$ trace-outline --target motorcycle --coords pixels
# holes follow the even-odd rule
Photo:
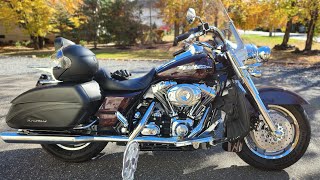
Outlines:
[[[203,1],[205,21],[196,15],[196,11],[190,7],[187,13],[187,19],[190,24],[199,19],[199,26],[176,38],[174,43],[184,42],[183,48],[175,53],[173,59],[141,77],[132,79],[112,77],[106,69],[100,69],[96,57],[91,51],[64,38],[57,38],[55,42],[56,53],[52,57],[60,64],[52,69],[52,74],[45,75],[40,78],[36,87],[20,95],[12,101],[12,105],[6,117],[6,122],[11,128],[20,129],[16,132],[3,132],[0,136],[6,143],[38,143],[49,153],[59,159],[70,162],[81,162],[89,160],[98,155],[109,142],[115,142],[119,145],[131,144],[125,154],[124,168],[130,178],[136,167],[139,148],[146,151],[167,150],[177,150],[181,151],[206,149],[221,143],[224,150],[235,153],[247,163],[260,169],[275,170],[287,168],[299,160],[307,149],[310,139],[310,127],[307,116],[303,108],[308,102],[294,92],[275,87],[257,88],[250,77],[261,77],[261,72],[256,69],[270,57],[271,48],[244,44],[227,12],[219,0]],[[210,41],[202,41],[198,39],[210,35]],[[223,131],[219,136],[218,127],[222,127]]]

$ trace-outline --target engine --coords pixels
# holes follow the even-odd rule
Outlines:
[[[157,84],[152,87],[152,93],[155,99],[159,101],[149,122],[143,130],[141,135],[153,135],[169,137],[186,137],[196,133],[198,133],[194,131],[199,131],[199,126],[203,123],[202,119],[206,111],[208,104],[213,101],[216,95],[215,89],[204,84],[179,84],[173,81],[165,81]]]

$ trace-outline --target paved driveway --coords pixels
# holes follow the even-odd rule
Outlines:
[[[209,150],[203,150],[188,152],[141,152],[135,179],[252,179],[320,179],[320,122],[320,70],[314,67],[300,68],[286,68],[274,66],[263,67],[266,76],[256,81],[259,86],[260,84],[285,87],[299,93],[311,103],[307,108],[312,127],[312,139],[308,150],[304,157],[296,164],[282,171],[270,172],[258,170],[249,166],[234,154],[222,151],[220,147],[215,147]],[[44,152],[39,145],[23,144],[6,144],[0,141],[0,179],[121,179],[122,157],[122,153],[125,147],[118,147],[113,144],[109,144],[104,151],[102,156],[89,162],[79,164],[67,163],[56,160]],[[0,58],[0,63],[2,67],[0,70],[0,131],[11,130],[4,122],[5,116],[10,106],[9,102],[19,94],[33,87],[39,74],[37,70],[26,67],[43,66],[47,66],[48,62],[43,60],[20,58],[9,59],[5,58]],[[100,66],[107,67],[113,70],[115,69],[126,68],[132,71],[137,76],[148,71],[153,66],[159,65],[159,62],[118,61],[103,61]]]

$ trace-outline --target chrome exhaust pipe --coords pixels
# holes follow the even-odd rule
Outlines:
[[[76,143],[99,142],[104,141],[111,142],[128,142],[130,137],[120,136],[63,136],[41,135],[28,135],[22,134],[15,132],[5,132],[0,134],[2,140],[7,143],[20,143],[43,144],[67,144]],[[166,138],[146,136],[136,137],[134,140],[140,143],[145,143],[172,144],[178,147],[186,146],[191,145],[202,143],[211,143],[215,140],[211,136],[199,138],[195,138],[184,140],[179,140],[175,137],[170,138]]]

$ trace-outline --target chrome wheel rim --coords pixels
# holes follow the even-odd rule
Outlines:
[[[267,126],[263,125],[256,130],[252,130],[248,136],[244,139],[246,144],[251,151],[260,157],[267,159],[279,159],[289,154],[296,146],[299,140],[300,131],[299,130],[299,126],[297,120],[293,114],[288,110],[282,106],[274,105],[269,105],[270,115],[271,118],[275,124],[278,130],[282,132],[282,137],[276,138],[270,134]]]
[[[78,144],[58,144],[56,145],[65,150],[71,151],[75,151],[83,149],[91,144],[89,143],[82,143]]]

